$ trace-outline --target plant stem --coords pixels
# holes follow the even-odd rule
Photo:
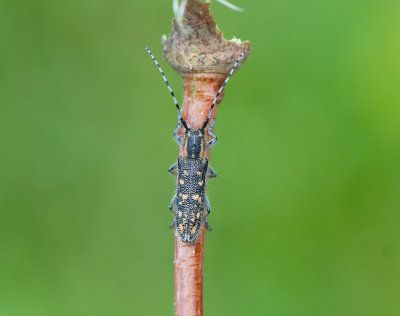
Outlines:
[[[197,0],[188,0],[184,13],[184,17],[179,24],[174,18],[172,32],[168,39],[164,36],[162,40],[164,57],[181,76],[183,80],[183,99],[182,116],[190,128],[200,128],[206,119],[212,102],[218,90],[224,81],[238,56],[245,50],[250,51],[250,42],[229,41],[222,39],[222,32],[217,31],[215,22],[209,11],[209,3],[204,3]],[[183,243],[175,231],[175,254],[174,258],[175,290],[174,308],[176,316],[203,316],[203,260],[205,229],[204,224],[198,236],[194,243]],[[223,97],[223,93],[220,94],[210,120],[215,119],[217,108]],[[244,56],[238,65],[238,69],[248,56]],[[210,151],[206,150],[205,155],[209,160]],[[182,155],[182,148],[179,148],[179,155]]]

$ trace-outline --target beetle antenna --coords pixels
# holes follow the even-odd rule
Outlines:
[[[204,129],[207,125],[211,116],[212,111],[217,99],[222,91],[224,87],[229,80],[231,76],[236,68],[238,63],[245,53],[247,53],[247,50],[244,50],[241,54],[237,59],[230,72],[220,88],[217,93],[211,105],[208,116],[203,125],[202,129],[204,130]]]
[[[153,55],[151,51],[146,47],[145,48],[146,50],[149,54],[158,68],[163,78],[164,82],[165,82],[170,93],[173,99],[175,104],[178,111],[178,118],[186,129],[188,129],[188,127],[186,123],[182,117],[180,110],[180,108],[173,91],[172,90],[165,76],[163,71],[158,63],[156,59]]]

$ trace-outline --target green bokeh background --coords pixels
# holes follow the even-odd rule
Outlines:
[[[220,106],[215,130],[220,140],[212,151],[211,164],[220,177],[209,182],[209,198],[213,207],[209,220],[214,230],[206,236],[204,272],[204,311],[209,315],[400,315],[400,1],[366,1],[234,0],[235,4],[246,8],[243,13],[234,12],[213,1],[211,10],[226,38],[236,37],[252,40],[252,52],[246,63],[228,84],[223,102]],[[0,316],[30,315],[173,315],[173,233],[167,228],[172,218],[167,207],[174,190],[174,178],[165,171],[176,160],[177,147],[172,138],[177,113],[168,92],[155,66],[143,48],[147,44],[158,58],[178,96],[181,92],[181,79],[161,57],[160,37],[171,30],[172,1],[85,0],[61,1],[52,0],[24,1],[4,0],[0,7]]]

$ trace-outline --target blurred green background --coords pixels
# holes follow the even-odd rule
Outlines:
[[[211,10],[226,38],[238,37],[252,41],[252,55],[227,86],[224,100],[220,106],[215,130],[220,140],[212,151],[211,164],[220,177],[209,182],[209,198],[213,207],[209,220],[214,230],[206,236],[204,275],[204,311],[209,315],[400,315],[400,1],[365,1],[235,0],[234,4],[246,8],[243,13],[234,12],[213,1]],[[173,233],[167,228],[172,218],[167,207],[174,190],[174,178],[165,171],[176,159],[177,147],[171,136],[176,122],[176,110],[158,71],[144,49],[147,44],[159,60],[177,94],[181,95],[181,79],[162,59],[160,37],[171,30],[172,1],[83,0],[63,1],[24,1],[4,0],[0,5],[0,315],[173,315]]]

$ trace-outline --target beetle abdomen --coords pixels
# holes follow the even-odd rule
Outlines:
[[[204,215],[204,197],[205,179],[208,165],[208,161],[206,158],[202,159],[194,159],[179,157],[178,160],[178,178],[175,220],[178,233],[181,238],[184,242],[191,242],[195,240],[200,230]]]

